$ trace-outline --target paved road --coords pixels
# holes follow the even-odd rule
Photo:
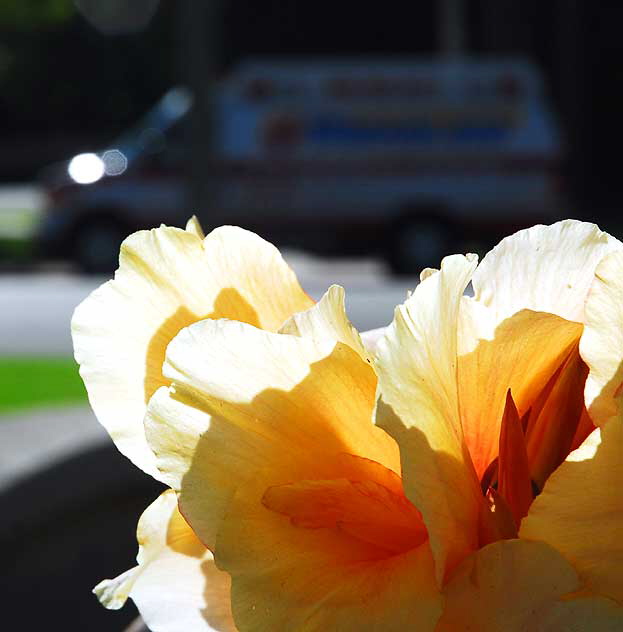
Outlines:
[[[74,307],[104,280],[80,276],[69,272],[48,272],[42,271],[25,274],[7,274],[0,276],[0,354],[71,354],[71,343],[69,325]],[[405,299],[407,291],[415,285],[415,278],[396,280],[389,276],[381,262],[374,260],[326,260],[292,252],[284,255],[297,273],[304,288],[315,298],[319,298],[331,283],[339,283],[346,288],[347,307],[351,320],[361,331],[384,325],[391,321],[394,307]]]

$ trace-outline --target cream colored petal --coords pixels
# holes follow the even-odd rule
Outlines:
[[[600,425],[607,420],[621,411],[620,392],[623,381],[623,253],[617,252],[607,256],[599,265],[587,299],[585,328],[580,344],[580,354],[589,367],[589,375],[586,382],[585,397],[590,416],[596,425]]]
[[[111,610],[118,610],[124,605],[134,584],[136,577],[141,570],[138,566],[124,572],[115,578],[103,580],[94,587],[93,591],[102,605]]]
[[[272,470],[263,470],[238,489],[218,534],[216,553],[217,564],[232,574],[232,607],[236,622],[241,630],[272,632],[279,630],[361,632],[378,632],[412,630],[432,632],[442,609],[441,595],[436,587],[431,552],[427,543],[399,555],[378,555],[371,547],[336,530],[324,528],[300,528],[292,525],[287,517],[266,508],[262,503],[264,492],[274,481]]]
[[[526,518],[521,522],[520,537],[529,539],[545,541],[563,554],[576,568],[581,578],[593,592],[609,597],[623,603],[623,419],[613,418],[591,434],[582,446],[569,457],[548,479],[541,494],[535,499]]]
[[[552,313],[572,321],[584,322],[584,304],[597,264],[609,252],[623,248],[623,244],[592,224],[571,220],[566,220],[549,226],[539,225],[516,233],[502,240],[491,252],[486,255],[473,276],[474,299],[492,308],[496,324],[522,309]]]
[[[451,256],[444,259],[439,272],[433,272],[423,280],[406,302],[396,309],[394,322],[389,326],[377,349],[377,369],[382,400],[378,404],[376,422],[393,436],[400,445],[404,484],[407,496],[421,512],[428,530],[440,582],[447,570],[478,546],[478,518],[482,495],[464,440],[460,422],[457,383],[457,334],[459,305],[465,288],[476,265],[476,257]]]
[[[502,540],[484,547],[468,558],[459,566],[444,591],[446,599],[444,612],[436,632],[525,632],[542,629],[541,625],[545,615],[558,604],[559,598],[577,589],[579,585],[576,573],[566,560],[553,549],[543,543],[529,542],[518,540]]]
[[[169,489],[149,506],[140,518],[137,530],[137,538],[139,543],[138,566],[124,573],[116,579],[102,581],[93,591],[108,609],[119,609],[129,596],[136,604],[145,622],[153,632],[186,632],[190,630],[229,632],[235,630],[231,614],[230,601],[230,579],[226,572],[217,570],[211,555],[199,541],[178,511],[176,494]]]
[[[205,235],[202,227],[197,217],[194,214],[188,221],[185,228],[187,232],[195,235],[202,240],[205,238]]]
[[[370,355],[373,356],[375,355],[377,348],[379,342],[385,334],[387,327],[378,328],[361,332],[360,336],[365,348]]]
[[[237,486],[254,475],[255,471],[270,464],[277,470],[287,466],[293,458],[304,468],[307,479],[339,477],[336,462],[341,454],[348,453],[374,460],[399,474],[400,466],[397,445],[387,434],[372,423],[376,384],[375,372],[352,348],[335,341],[269,333],[238,322],[205,320],[183,330],[168,347],[165,375],[174,382],[170,390],[162,389],[152,399],[146,419],[147,435],[167,483],[180,491],[185,514],[202,540],[212,549],[217,529]]]
[[[296,313],[284,323],[280,332],[286,334],[311,337],[319,341],[323,339],[336,340],[349,346],[357,352],[366,362],[371,362],[371,358],[363,343],[359,333],[348,319],[345,308],[345,296],[343,287],[332,285],[318,302],[306,311]]]
[[[188,231],[163,226],[157,229],[135,233],[124,241],[120,255],[120,266],[113,280],[100,287],[78,306],[71,321],[75,355],[95,414],[110,434],[120,451],[145,471],[158,478],[154,458],[145,441],[143,421],[147,401],[158,388],[169,383],[161,373],[167,344],[184,327],[203,318],[232,318],[276,331],[292,313],[307,308],[313,303],[300,288],[292,271],[284,262],[275,248],[254,234],[234,227],[223,227],[212,232],[202,241],[197,235],[197,226]]]

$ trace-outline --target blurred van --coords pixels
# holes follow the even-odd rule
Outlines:
[[[305,248],[321,253],[381,253],[397,273],[416,272],[473,239],[490,241],[510,231],[539,222],[551,222],[560,216],[562,201],[559,173],[562,148],[559,130],[546,100],[540,75],[534,65],[523,59],[402,60],[341,58],[280,61],[260,59],[239,64],[215,89],[212,153],[206,152],[205,176],[210,192],[210,207],[196,212],[207,230],[221,224],[237,224],[255,231],[278,244]],[[43,178],[49,202],[40,232],[45,255],[71,257],[86,271],[109,271],[115,267],[119,241],[131,231],[164,223],[182,225],[194,209],[188,209],[184,174],[186,125],[193,98],[182,89],[173,89],[137,125],[106,148],[79,155],[48,169]]]

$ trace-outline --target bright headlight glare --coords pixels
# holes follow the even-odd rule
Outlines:
[[[68,174],[76,183],[83,184],[88,184],[93,183],[101,179],[105,172],[105,166],[103,161],[94,153],[84,153],[74,156],[71,160],[68,166]]]

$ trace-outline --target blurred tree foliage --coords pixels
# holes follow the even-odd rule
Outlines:
[[[16,28],[24,30],[32,30],[63,22],[74,14],[75,10],[72,0],[1,0],[0,5],[0,27]]]
[[[163,2],[147,27],[135,33],[116,35],[103,34],[90,25],[76,10],[72,0],[0,0],[0,131],[3,135],[54,130],[58,132],[101,130],[118,131],[142,113],[167,89],[176,81],[177,59],[175,46],[174,3]]]

